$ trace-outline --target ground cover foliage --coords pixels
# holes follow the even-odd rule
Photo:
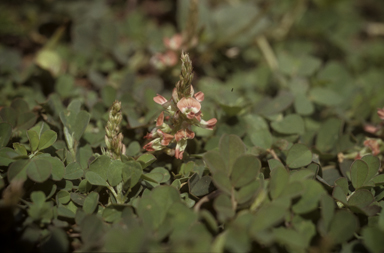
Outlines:
[[[3,251],[80,252],[100,251],[121,252],[384,252],[384,219],[383,131],[384,105],[384,52],[383,33],[384,2],[371,0],[351,1],[346,0],[222,1],[136,1],[98,0],[94,1],[1,1],[0,16],[0,217],[0,239]],[[159,125],[157,118],[164,108],[157,103],[162,97],[171,100],[176,83],[189,71],[181,60],[182,52],[187,52],[193,68],[193,84],[200,102],[203,119],[218,119],[206,129],[193,125],[184,153],[174,153],[176,142],[161,151],[152,151],[145,136]]]

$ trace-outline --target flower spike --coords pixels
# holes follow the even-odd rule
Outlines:
[[[170,156],[174,156],[178,159],[182,159],[186,148],[188,139],[192,139],[195,137],[195,133],[191,129],[192,124],[206,129],[212,130],[218,121],[215,117],[207,121],[202,120],[201,103],[204,99],[204,93],[200,91],[195,93],[192,84],[193,73],[192,70],[192,63],[187,53],[182,53],[181,59],[182,61],[181,73],[180,78],[172,92],[172,98],[169,100],[158,94],[153,99],[154,101],[162,106],[169,116],[164,117],[164,112],[161,112],[156,121],[156,127],[143,138],[151,140],[151,141],[142,147],[148,151],[157,151],[161,150]],[[176,147],[168,146],[173,144],[176,143]],[[166,42],[171,45],[170,41]]]

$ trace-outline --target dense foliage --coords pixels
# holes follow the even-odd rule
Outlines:
[[[383,142],[384,98],[384,2],[372,0],[274,0],[270,1],[234,0],[161,0],[135,0],[42,1],[1,1],[0,7],[0,59],[0,239],[2,252],[60,251],[157,252],[384,252],[384,205]]]

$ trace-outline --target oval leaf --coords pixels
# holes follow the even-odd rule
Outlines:
[[[57,133],[51,130],[46,130],[48,131],[43,132],[40,137],[40,141],[38,146],[38,150],[42,150],[47,148],[54,144],[57,138]]]
[[[240,187],[244,186],[257,178],[258,175],[261,168],[261,163],[259,159],[255,156],[253,155],[243,155],[239,157],[238,157],[233,166],[232,172],[231,175],[231,182],[234,187]]]
[[[286,161],[289,168],[293,168],[294,169],[302,167],[308,165],[312,160],[312,153],[311,151],[306,145],[302,144],[295,144],[289,149],[287,157],[287,161]]]

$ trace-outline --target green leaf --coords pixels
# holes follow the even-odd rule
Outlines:
[[[105,182],[108,178],[108,174],[107,176],[109,165],[110,167],[111,159],[108,155],[101,155],[91,163],[89,167],[89,171],[91,171],[99,175]]]
[[[75,123],[71,129],[74,134],[74,138],[77,140],[81,140],[80,139],[89,123],[90,119],[90,114],[87,112],[83,110],[77,114],[75,121]]]
[[[341,96],[330,89],[321,87],[316,87],[311,89],[309,93],[310,99],[311,99],[316,103],[327,106],[334,106],[339,105],[342,101],[343,100]]]
[[[233,165],[238,157],[246,153],[246,147],[241,139],[236,135],[231,134],[231,135],[224,134],[220,139],[219,146],[220,153],[223,158],[224,162],[226,163],[226,167],[229,171],[228,170],[229,174],[231,173]]]
[[[364,243],[364,245],[368,248],[370,252],[377,253],[379,253],[384,252],[384,241],[381,239],[384,238],[384,231],[377,227],[376,227],[367,226],[362,229],[362,235]]]
[[[310,100],[309,100],[305,94],[298,94],[295,96],[294,105],[295,111],[299,114],[305,116],[311,115],[314,111],[314,106]]]
[[[25,113],[29,111],[29,107],[26,101],[20,98],[17,98],[13,100],[11,104],[11,107],[16,110],[17,114],[20,114]]]
[[[283,220],[288,211],[288,205],[284,205],[279,203],[272,202],[262,206],[259,210],[257,210],[255,214],[251,223],[250,232],[254,235],[261,231],[271,227],[277,224]]]
[[[85,198],[86,197],[80,194],[71,192],[70,195],[71,200],[78,205],[83,206]]]
[[[302,182],[302,183],[304,187],[304,192],[301,198],[297,203],[292,206],[292,210],[297,214],[302,214],[307,213],[316,209],[318,205],[318,203],[321,197],[325,192],[324,188],[317,182],[313,180],[306,180]]]
[[[230,178],[231,178],[231,182],[234,187],[240,187],[244,186],[257,178],[261,168],[261,163],[259,159],[255,156],[253,155],[243,155],[239,157],[238,157],[234,163],[233,166],[232,172]]]
[[[277,167],[271,172],[269,186],[271,198],[274,199],[278,198],[283,192],[288,184],[289,176],[289,175],[286,169],[281,167]]]
[[[66,232],[59,228],[55,227],[50,229],[50,237],[40,246],[42,252],[67,252],[69,249],[70,245],[68,237]]]
[[[310,149],[305,145],[303,144],[295,144],[289,149],[287,157],[287,166],[291,168],[295,169],[308,165],[312,160],[312,153]]]
[[[107,171],[107,175],[108,181],[111,186],[117,186],[122,180],[122,168],[126,166],[128,166],[119,160],[112,160],[109,166]]]
[[[259,180],[255,180],[241,188],[237,191],[235,191],[235,197],[238,204],[243,204],[247,202],[252,199],[252,197],[256,195],[258,188],[259,190],[260,185],[260,181]]]
[[[334,118],[330,118],[325,121],[321,126],[316,138],[316,148],[323,153],[331,151],[335,146],[339,138],[341,129],[343,123],[341,120]]]
[[[279,168],[281,168],[285,169],[285,166],[279,161],[275,159],[269,159],[268,162],[269,167],[271,174],[275,169]]]
[[[210,176],[205,176],[201,178],[200,177],[196,172],[188,181],[189,191],[191,194],[197,197],[205,195],[209,193],[210,191],[211,186],[211,182],[212,180]]]
[[[11,163],[14,162],[16,157],[20,156],[20,154],[16,152],[16,151],[12,149],[7,147],[2,147],[4,148],[0,148],[0,166],[7,166]]]
[[[0,111],[0,120],[1,118],[2,122],[5,122],[11,125],[13,129],[15,126],[16,128],[17,116],[17,111],[14,109],[10,107],[2,107]]]
[[[56,202],[59,203],[63,204],[67,204],[70,200],[71,199],[70,196],[69,192],[68,192],[64,190],[60,190],[60,191],[56,193]]]
[[[88,171],[85,175],[85,177],[88,181],[90,184],[100,186],[107,186],[107,184],[106,180],[101,177],[98,173],[92,171]]]
[[[358,189],[349,197],[348,201],[348,205],[351,206],[355,206],[361,208],[367,207],[368,206],[374,202],[374,197],[370,191],[366,189]]]
[[[27,174],[30,179],[36,182],[41,183],[45,181],[50,177],[52,170],[52,164],[46,160],[42,159],[33,159],[29,164],[27,170]]]
[[[28,129],[27,134],[29,141],[31,149],[32,152],[36,151],[39,145],[39,136],[37,132],[33,130],[29,130]]]
[[[203,156],[203,158],[207,166],[212,174],[214,174],[218,172],[222,172],[223,173],[228,174],[229,169],[227,167],[223,158],[219,152],[215,151],[207,151]]]
[[[26,180],[27,178],[27,169],[29,165],[30,161],[31,160],[17,160],[11,164],[8,170],[8,180],[11,182],[15,180]]]
[[[85,216],[80,225],[80,229],[81,238],[84,243],[89,243],[91,244],[98,241],[104,236],[106,231],[106,227],[100,217],[99,217],[95,215],[88,215],[86,216]]]
[[[336,185],[334,186],[340,186],[343,191],[345,195],[347,195],[349,191],[348,186],[348,179],[344,177],[340,177],[342,178],[337,179],[334,184]]]
[[[127,156],[134,156],[136,155],[140,152],[141,148],[141,147],[139,143],[140,142],[134,141],[132,142],[131,142],[127,148],[126,153]]]
[[[246,130],[249,137],[253,145],[254,145],[263,149],[269,149],[272,145],[273,142],[271,133],[270,133],[268,125],[265,120],[261,117],[256,115],[248,115],[244,117],[247,124],[247,128]]]
[[[217,188],[230,195],[232,194],[232,186],[230,181],[229,176],[224,173],[219,171],[220,172],[214,173],[212,177],[214,183]]]
[[[84,171],[82,170],[80,166],[77,162],[73,162],[73,163],[68,164],[66,168],[65,169],[65,174],[64,179],[71,180],[79,179],[84,175]]]
[[[261,109],[261,113],[266,116],[273,115],[281,112],[285,110],[293,103],[294,99],[294,98],[291,92],[284,90],[280,90],[278,95],[269,102]]]
[[[88,180],[84,179],[80,182],[80,183],[78,187],[80,193],[85,193],[89,192],[92,187],[92,185],[90,184]]]
[[[0,148],[3,147],[5,147],[8,143],[12,135],[12,126],[8,123],[2,122],[4,123],[0,123]]]
[[[301,116],[300,116],[296,114],[289,114],[281,120],[279,121],[274,121],[271,123],[271,127],[276,131],[283,134],[304,134],[304,122]]]
[[[333,190],[332,197],[333,195],[333,198],[339,201],[345,205],[347,205],[348,201],[347,203],[347,195],[345,194],[343,188],[339,186],[335,186]]]
[[[219,221],[222,222],[224,222],[228,219],[232,218],[235,214],[234,208],[232,206],[231,198],[226,195],[222,194],[223,195],[219,195],[214,201],[213,205],[217,213]]]
[[[381,164],[380,159],[376,156],[370,155],[366,155],[361,158],[368,166],[368,174],[365,182],[363,183],[368,183],[377,173],[381,166]]]
[[[83,209],[86,214],[90,214],[94,212],[98,204],[99,198],[99,194],[96,192],[91,192],[85,199],[83,205]]]
[[[27,113],[23,113],[19,115],[18,114],[17,123],[17,130],[26,130],[32,127],[35,123],[37,119],[37,115],[32,112],[25,112]]]
[[[13,147],[14,149],[18,154],[22,156],[26,156],[27,158],[28,154],[25,146],[19,143],[13,143]]]
[[[160,208],[166,212],[167,212],[172,205],[176,202],[181,202],[179,191],[174,188],[174,187],[166,185],[162,185],[155,188],[151,191],[150,196],[156,201]]]
[[[321,215],[325,230],[326,231],[328,231],[329,227],[334,215],[335,209],[335,203],[333,199],[328,195],[323,195],[321,198],[320,202],[321,204]]]
[[[340,210],[335,213],[335,214],[330,224],[329,232],[329,236],[333,241],[336,244],[342,243],[348,240],[353,237],[354,233],[358,230],[358,226],[359,227],[357,218],[350,212],[346,210]]]
[[[52,165],[52,172],[51,170],[52,176],[52,180],[57,181],[59,181],[64,178],[64,176],[66,172],[65,167],[62,161],[56,157],[37,157],[35,158],[40,160],[40,159],[44,160],[48,162]]]
[[[38,146],[38,150],[42,150],[47,148],[54,144],[57,138],[57,133],[51,130],[46,130],[48,131],[43,132],[40,137],[39,145]]]
[[[165,210],[160,207],[157,202],[152,197],[148,196],[144,196],[139,199],[136,210],[138,215],[142,220],[144,224],[145,227],[148,227],[152,229],[156,229],[160,226],[164,219],[166,214]]]
[[[355,160],[352,164],[350,169],[351,171],[351,178],[352,184],[355,189],[357,189],[363,186],[367,179],[368,174],[369,170],[367,163],[366,163],[362,160]]]
[[[122,168],[122,175],[123,181],[126,183],[129,179],[130,181],[130,186],[131,188],[136,185],[139,181],[143,173],[142,168],[140,163],[135,161],[129,161],[124,163],[128,166],[126,166]]]
[[[371,180],[376,184],[374,185],[383,185],[384,183],[384,174],[381,174],[376,176]]]
[[[39,191],[36,191],[32,192],[30,197],[33,203],[40,207],[42,207],[45,202],[46,198],[45,194],[43,193],[45,192]]]
[[[139,161],[142,165],[142,167],[143,169],[147,167],[153,163],[156,159],[157,158],[152,155],[153,154],[146,153],[148,154],[144,154],[140,156],[137,160],[138,163]]]

